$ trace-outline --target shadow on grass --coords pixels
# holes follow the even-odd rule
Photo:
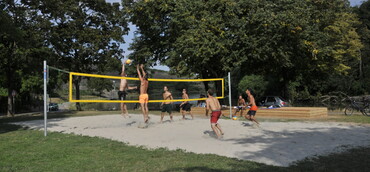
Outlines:
[[[187,167],[185,168],[174,168],[163,171],[164,172],[172,172],[176,171],[191,172],[201,171],[202,172],[225,172],[225,170],[221,170],[205,167]]]
[[[166,172],[172,172],[176,171],[189,172],[235,172],[271,172],[271,171],[275,172],[290,171],[287,167],[281,167],[273,166],[262,164],[256,164],[252,162],[241,161],[241,163],[230,163],[226,166],[223,167],[227,169],[221,169],[208,167],[202,166],[189,167],[179,168],[170,168],[170,169],[163,171]]]
[[[19,115],[14,117],[4,117],[0,118],[0,123],[7,123],[23,121],[38,120],[44,119],[44,117],[43,113],[39,112],[40,113],[31,113],[23,115]],[[48,114],[47,118],[50,119],[57,118],[61,118],[70,117],[79,112],[76,111],[63,111],[59,112],[48,112]]]
[[[29,129],[29,127],[25,127],[20,125],[10,124],[8,123],[27,121],[31,121],[40,120],[44,119],[44,118],[43,114],[39,113],[27,113],[29,114],[24,114],[13,117],[4,117],[0,118],[0,134],[1,134],[18,130],[23,129]],[[62,112],[49,112],[48,115],[48,119],[60,118],[60,120],[67,117],[71,117],[78,112],[72,111],[64,111]],[[44,128],[43,124],[41,125],[38,124],[36,128],[32,128],[35,129],[40,129]],[[52,124],[48,124],[49,127],[54,125],[52,125]]]
[[[338,153],[334,153],[324,156],[319,156],[307,158],[303,160],[296,162],[288,168],[293,171],[330,171],[345,172],[349,172],[353,171],[354,172],[369,171],[370,167],[370,147],[368,146],[366,147],[360,147],[354,148]]]
[[[4,134],[5,133],[19,130],[23,129],[27,129],[27,127],[24,127],[17,125],[10,124],[0,123],[0,134]]]

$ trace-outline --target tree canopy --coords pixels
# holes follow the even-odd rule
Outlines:
[[[47,47],[44,46],[45,35],[39,29],[46,23],[38,16],[37,12],[33,11],[28,4],[24,4],[11,1],[1,1],[0,4],[1,11],[0,16],[0,76],[2,79],[0,86],[1,90],[6,90],[7,102],[7,115],[13,115],[13,98],[12,93],[20,93],[19,96],[28,101],[30,93],[36,94],[41,92],[41,82],[41,78],[36,76],[40,72],[34,69],[42,69],[42,58],[40,57],[48,58],[50,53]]]
[[[124,42],[123,35],[127,34],[128,29],[127,24],[127,18],[121,10],[118,3],[112,4],[107,3],[103,0],[69,0],[65,1],[49,0],[37,0],[35,1],[23,0],[21,1],[1,1],[0,6],[2,9],[0,16],[1,23],[0,28],[0,45],[1,53],[0,64],[1,76],[4,76],[5,80],[0,86],[7,89],[8,95],[8,109],[12,109],[12,98],[11,94],[14,90],[22,94],[41,93],[42,83],[42,79],[40,74],[43,60],[48,60],[49,64],[55,67],[74,72],[99,73],[115,70],[119,72],[123,51],[120,45]],[[74,82],[77,92],[77,100],[79,97],[79,81],[78,77]]]
[[[102,0],[19,0],[0,1],[0,75],[0,100],[2,107],[6,106],[8,115],[13,114],[13,93],[17,92],[16,101],[35,103],[31,98],[42,92],[42,79],[40,72],[43,60],[48,60],[50,65],[67,71],[93,73],[120,72],[123,55],[121,45],[125,43],[123,36],[127,34],[129,22],[137,26],[136,36],[130,47],[133,52],[129,58],[134,60],[134,64],[127,68],[127,74],[136,73],[133,67],[140,62],[150,66],[161,64],[169,66],[170,72],[182,77],[215,78],[224,78],[230,71],[232,75],[232,88],[234,96],[243,91],[244,87],[253,87],[252,78],[258,76],[261,83],[261,93],[276,94],[292,100],[303,99],[336,91],[340,91],[350,94],[368,94],[370,80],[367,76],[370,72],[370,2],[366,1],[360,7],[350,7],[348,0],[313,0],[307,1],[285,0],[125,0],[120,3],[109,4]],[[48,83],[52,89],[68,78],[57,75]],[[90,85],[101,91],[109,88],[104,82],[91,80]],[[81,79],[77,77],[73,80],[78,100]],[[208,83],[204,82],[206,90]]]
[[[160,63],[168,65],[173,73],[180,75],[188,75],[195,74],[202,78],[223,77],[230,71],[239,75],[239,80],[245,75],[256,74],[265,75],[276,78],[274,83],[279,85],[280,93],[287,97],[291,94],[288,85],[293,82],[300,82],[299,87],[293,90],[308,90],[313,93],[324,92],[331,88],[321,86],[327,82],[322,79],[334,74],[343,76],[348,75],[349,71],[358,64],[362,45],[360,38],[356,31],[356,27],[360,24],[357,17],[351,10],[348,1],[336,0],[325,0],[305,1],[283,0],[272,1],[266,0],[211,0],[207,1],[199,0],[173,0],[153,1],[149,0],[137,1],[126,0],[124,4],[124,9],[130,17],[131,22],[138,27],[138,34],[131,47],[134,52],[131,57],[137,61],[152,64]]]

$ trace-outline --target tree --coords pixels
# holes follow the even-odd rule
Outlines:
[[[1,1],[0,6],[2,10],[0,14],[0,69],[1,73],[0,76],[5,78],[0,87],[3,87],[7,89],[8,104],[7,109],[7,115],[9,116],[14,115],[13,108],[13,98],[12,94],[15,90],[21,97],[29,96],[29,92],[32,87],[36,92],[41,90],[37,89],[37,85],[41,85],[41,83],[31,83],[35,86],[32,86],[29,81],[34,79],[39,73],[34,68],[42,70],[40,56],[48,58],[48,48],[44,47],[43,44],[44,38],[42,32],[40,32],[40,25],[45,24],[43,19],[37,16],[36,12],[31,10],[27,4],[13,1]]]
[[[238,88],[239,92],[244,93],[245,93],[246,89],[250,88],[253,92],[255,97],[262,96],[265,92],[268,84],[263,77],[264,76],[256,75],[245,75],[241,80],[238,85]]]
[[[313,94],[325,90],[321,85],[326,82],[324,79],[334,73],[342,76],[347,75],[350,69],[354,67],[351,63],[357,63],[359,56],[358,50],[362,47],[355,29],[358,22],[356,16],[351,13],[348,1],[336,0],[295,1],[291,0],[268,1],[262,0],[227,0],[223,1],[215,0],[204,1],[196,0],[132,1],[126,0],[124,9],[131,16],[130,20],[139,27],[137,37],[131,47],[134,52],[132,57],[139,62],[144,62],[155,65],[158,61],[169,66],[171,71],[179,75],[197,74],[200,78],[223,77],[229,70],[241,76],[254,74],[268,76],[267,78],[276,78],[276,89],[280,90],[284,97],[289,97],[288,87],[290,83],[299,81],[297,88],[290,90],[307,91]]]
[[[196,74],[201,78],[221,78],[225,76],[230,67],[236,65],[232,62],[238,57],[228,48],[232,47],[233,36],[228,30],[235,27],[227,21],[233,22],[233,10],[238,7],[234,1],[230,0],[223,2],[214,0],[208,1],[201,1],[181,0],[179,1],[167,0],[165,1],[126,1],[124,6],[126,11],[131,17],[131,21],[138,26],[138,32],[141,34],[135,40],[131,48],[136,51],[131,56],[138,62],[144,62],[155,65],[157,61],[170,66],[171,72],[182,76]],[[222,93],[218,89],[218,96]],[[208,88],[205,82],[206,88]],[[222,65],[217,64],[222,63]]]
[[[370,84],[370,80],[368,76],[370,75],[370,1],[364,1],[358,9],[354,9],[357,14],[361,23],[362,23],[357,29],[359,34],[361,38],[361,40],[364,46],[361,50],[361,61],[359,74],[362,81],[362,86],[367,94],[370,92],[370,90],[368,86]]]
[[[57,57],[52,65],[61,68],[74,72],[93,73],[101,73],[107,70],[109,65],[118,66],[121,62],[123,52],[119,44],[124,43],[123,36],[128,33],[127,22],[124,13],[120,11],[118,3],[112,5],[102,0],[70,0],[64,1],[50,0],[42,1],[30,1],[34,9],[39,9],[42,16],[50,21],[51,25],[50,29],[48,33],[47,45],[52,48]],[[80,87],[81,77],[76,77],[73,81],[76,91],[76,100],[80,99]],[[82,110],[78,102],[76,106],[78,110]],[[116,69],[120,71],[120,67]]]
[[[0,47],[1,65],[0,69],[2,74],[1,75],[2,78],[6,78],[9,81],[12,76],[11,77],[10,67],[7,65],[11,59],[12,52],[14,52],[13,48],[11,45],[15,43],[15,37],[20,35],[19,33],[20,31],[14,24],[10,15],[4,11],[2,10],[0,13],[0,40],[1,38]],[[6,85],[1,85],[7,88],[8,104],[7,111],[7,115],[13,115],[12,109],[13,105],[12,102],[11,90],[12,92],[12,87],[11,83],[7,82],[9,83]],[[0,5],[5,6],[5,3]],[[6,82],[1,82],[4,83]]]
[[[104,90],[109,91],[113,90],[113,85],[111,81],[111,80],[106,79],[102,78],[89,78],[87,82],[87,87],[91,89],[92,90],[96,90],[94,91],[98,92],[98,96],[102,96]]]
[[[358,20],[351,12],[347,3],[339,0],[321,1],[297,1],[281,0],[272,2],[267,5],[269,9],[256,9],[262,11],[256,14],[259,18],[255,17],[255,24],[257,29],[256,34],[250,36],[258,38],[256,52],[259,57],[255,63],[247,64],[242,64],[254,70],[256,65],[260,68],[258,72],[263,75],[273,78],[278,78],[275,88],[282,91],[280,94],[287,98],[291,96],[289,89],[292,82],[300,82],[297,86],[296,91],[308,92],[314,94],[328,90],[322,85],[327,82],[326,78],[333,74],[342,76],[347,75],[352,66],[349,62],[354,63],[358,62],[359,55],[358,51],[362,46],[355,30]]]
[[[252,20],[245,27],[250,29],[245,30],[248,35],[256,40],[251,42],[256,58],[251,58],[247,61],[243,62],[240,72],[243,75],[255,73],[266,76],[274,84],[273,90],[268,90],[268,92],[276,92],[276,90],[281,90],[280,94],[286,98],[292,97],[291,90],[306,92],[310,94],[316,94],[320,92],[327,92],[329,88],[322,85],[326,85],[328,77],[335,74],[341,77],[347,75],[354,66],[353,63],[358,63],[359,54],[358,51],[362,46],[355,29],[358,22],[356,16],[351,13],[348,3],[340,0],[320,1],[302,1],[281,0],[277,1],[265,1],[263,5],[258,6],[250,13],[246,12],[241,16],[248,16]],[[293,82],[296,88],[291,87]]]
[[[346,83],[336,81],[332,84],[328,78],[338,78],[357,77],[353,75],[354,71],[358,70],[358,65],[360,61],[360,50],[363,46],[356,31],[356,28],[359,23],[358,18],[351,11],[351,10],[347,1],[332,0],[330,1],[313,1],[309,4],[311,7],[311,13],[316,14],[312,18],[313,23],[309,25],[310,27],[309,32],[306,33],[305,45],[312,53],[312,59],[306,62],[311,65],[307,65],[308,68],[302,68],[306,71],[300,71],[303,79],[301,83],[305,87],[300,87],[302,91],[308,90],[309,94],[327,93],[335,90],[340,91],[348,92],[350,87],[339,90],[339,85],[343,85]]]

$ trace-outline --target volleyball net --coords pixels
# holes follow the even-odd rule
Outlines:
[[[44,89],[44,135],[47,136],[47,115],[49,111],[68,110],[74,110],[72,104],[81,102],[85,105],[84,109],[97,110],[117,110],[119,106],[119,103],[131,103],[130,106],[137,106],[140,87],[140,82],[139,78],[131,77],[112,76],[108,74],[106,75],[79,73],[67,71],[50,66],[44,61],[43,67]],[[198,103],[204,103],[207,97],[206,89],[212,89],[218,99],[223,99],[225,96],[225,78],[201,79],[191,79],[179,78],[162,71],[155,71],[150,73],[151,78],[148,79],[149,83],[148,92],[151,105],[160,105],[154,102],[171,102],[198,101]],[[129,87],[136,87],[136,89],[128,90],[127,93],[126,100],[119,100],[118,95],[121,79],[126,79]],[[174,100],[163,100],[163,96],[164,86],[166,86],[172,94]],[[189,99],[182,99],[182,93],[183,89],[186,89]],[[230,81],[230,72],[227,80]],[[231,83],[228,81],[228,89]],[[231,95],[230,90],[229,91],[228,95]],[[231,105],[230,107],[230,115],[231,113]]]
[[[110,103],[139,103],[138,96],[139,98],[140,82],[139,78],[103,75],[71,72],[69,74],[69,102]],[[206,100],[206,86],[214,91],[214,95],[218,93],[217,99],[222,99],[225,97],[224,88],[224,78],[202,79],[170,79],[148,78],[149,84],[148,90],[149,98],[149,103],[164,102],[200,101]],[[121,79],[126,79],[128,84],[128,88],[135,88],[126,90],[127,95],[125,100],[119,100],[118,93],[120,90],[120,85]],[[163,87],[166,86],[172,94],[174,100],[163,100]],[[182,99],[182,89],[186,89],[189,99]],[[73,84],[75,80],[79,80],[80,86],[78,91]]]

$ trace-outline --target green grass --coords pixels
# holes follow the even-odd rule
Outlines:
[[[169,151],[165,149],[160,149],[150,150],[139,147],[129,146],[123,143],[95,137],[89,137],[51,132],[48,137],[44,137],[42,131],[26,130],[13,125],[1,124],[1,129],[0,134],[0,160],[0,171],[194,171],[233,171],[278,170],[283,168],[246,161],[242,161],[215,155],[200,155],[192,153],[187,153],[181,150],[175,151]]]
[[[328,121],[341,122],[358,123],[363,124],[370,124],[370,117],[361,115],[346,116],[342,115],[331,115],[326,119],[324,119]]]
[[[287,122],[302,121],[306,121],[325,122],[338,122],[351,123],[366,124],[370,124],[370,117],[365,116],[361,115],[348,116],[340,115],[329,115],[329,116],[325,118],[321,118],[303,119],[288,119],[270,118],[258,118],[257,116],[258,121],[265,122]]]
[[[45,138],[42,131],[30,130],[22,128],[18,126],[6,124],[0,124],[0,171],[172,171],[231,171],[316,171],[365,171],[370,168],[370,147],[362,147],[349,150],[345,152],[311,158],[300,161],[289,167],[277,167],[249,161],[245,161],[209,154],[200,154],[188,153],[181,150],[171,151],[162,148],[151,150],[141,147],[128,146],[127,144],[97,137],[90,137],[52,132]]]
[[[324,171],[347,172],[365,172],[369,171],[370,167],[370,147],[360,147],[351,149],[341,153],[335,153],[325,156],[320,156],[308,158],[304,159],[289,167],[290,171]]]
[[[55,132],[49,132],[48,138],[43,136],[43,131],[30,130],[19,126],[7,124],[9,122],[38,119],[44,119],[40,114],[31,114],[10,118],[0,118],[0,171],[217,171],[292,171],[367,171],[370,167],[370,147],[360,147],[349,150],[345,152],[310,158],[300,161],[289,167],[279,167],[248,161],[244,161],[220,156],[216,155],[188,153],[181,150],[171,151],[164,149],[158,149],[150,150],[142,147],[128,146],[127,144],[102,138],[59,133]],[[359,123],[370,123],[370,117],[358,116],[330,115],[327,119],[315,119],[315,121],[325,122],[329,121]],[[109,114],[117,114],[118,111],[91,111],[73,112],[61,113],[49,113],[50,118],[98,115]],[[286,119],[262,119],[261,117],[260,121],[273,121],[277,122],[298,121]],[[140,111],[133,111],[133,113],[140,113]]]
[[[263,122],[286,122],[303,121],[307,121],[326,122],[340,122],[351,123],[366,124],[370,124],[370,117],[358,114],[359,115],[345,116],[344,114],[340,113],[335,113],[337,114],[329,114],[328,117],[322,118],[313,118],[309,119],[305,118],[298,118],[294,119],[284,118],[276,118],[260,117],[257,115],[256,117],[258,121]],[[242,117],[238,117],[238,120],[247,120]],[[224,118],[222,119],[230,119],[228,118],[222,117]]]

